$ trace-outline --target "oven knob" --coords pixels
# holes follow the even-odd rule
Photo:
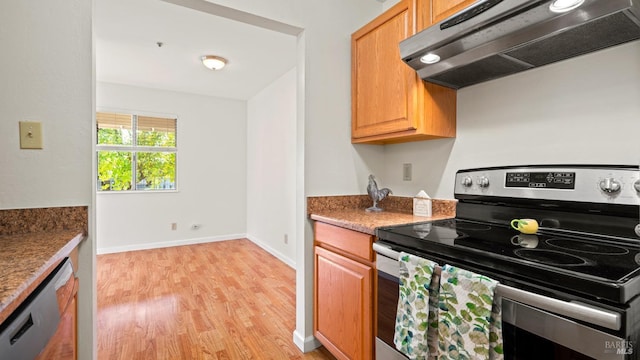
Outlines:
[[[471,187],[473,183],[472,178],[468,176],[467,176],[462,179],[461,184],[465,187]]]
[[[640,179],[635,181],[634,186],[635,190],[640,193]]]
[[[599,184],[600,189],[604,192],[610,194],[616,193],[620,191],[621,187],[620,183],[613,178],[606,178],[602,180],[601,180]]]
[[[479,186],[485,188],[489,186],[490,185],[489,180],[487,177],[483,176],[479,178]]]

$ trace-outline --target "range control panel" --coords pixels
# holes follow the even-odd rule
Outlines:
[[[506,187],[527,188],[543,188],[566,189],[575,189],[575,172],[507,172],[505,184]]]
[[[534,166],[518,166],[500,167],[459,170],[456,174],[455,195],[474,196],[491,196],[521,198],[600,203],[622,204],[627,205],[640,205],[640,171],[637,166],[608,166],[602,165],[553,166],[538,165]]]

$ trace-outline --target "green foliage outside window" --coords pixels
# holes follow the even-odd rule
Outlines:
[[[137,130],[137,145],[140,146],[173,147],[177,146],[176,145],[175,132],[163,131],[152,129],[154,130]]]
[[[131,126],[115,126],[107,120],[98,123],[98,162],[98,185],[99,191],[114,191],[164,189],[175,189],[176,163],[176,142],[175,119],[164,119],[174,127],[157,128],[146,126],[145,120],[149,122],[154,121],[157,126],[158,118],[142,118],[138,124],[136,133],[137,147],[144,147],[137,150],[133,140]],[[135,185],[132,184],[134,166],[135,168]],[[158,148],[159,151],[149,151],[149,147]],[[110,113],[102,113],[99,115],[106,116]]]
[[[131,190],[132,172],[132,152],[110,151],[98,151],[98,177],[100,180],[100,190]]]
[[[171,189],[175,188],[175,169],[176,158],[175,153],[157,152],[137,152],[138,159],[136,171],[136,181],[138,190],[147,189]]]

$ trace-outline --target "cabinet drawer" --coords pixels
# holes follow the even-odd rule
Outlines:
[[[315,222],[315,241],[321,244],[325,244],[343,251],[347,253],[369,261],[373,261],[373,254],[372,245],[374,236],[320,222]]]

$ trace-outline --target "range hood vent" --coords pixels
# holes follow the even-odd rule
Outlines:
[[[417,71],[420,77],[427,81],[456,89],[505,76],[635,40],[640,39],[640,8],[635,0],[585,0],[582,6],[564,13],[554,13],[549,8],[553,1],[517,0],[487,0],[478,2],[471,7],[401,42],[400,51],[402,59]],[[441,60],[433,64],[425,64],[419,59],[428,54],[438,55]]]

